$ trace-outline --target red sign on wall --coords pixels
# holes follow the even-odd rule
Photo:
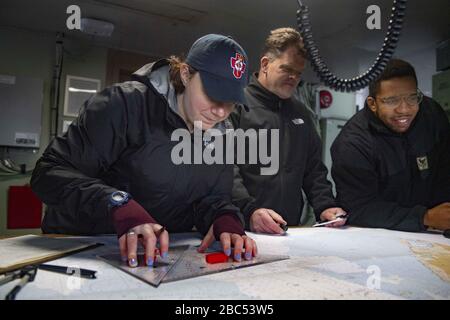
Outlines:
[[[42,210],[42,203],[36,195],[32,191],[30,186],[12,186],[9,188],[8,201],[7,228],[12,229],[41,228]]]
[[[321,90],[319,93],[320,101],[320,105],[321,109],[325,109],[331,106],[331,105],[333,101],[332,95],[329,91],[325,90]]]

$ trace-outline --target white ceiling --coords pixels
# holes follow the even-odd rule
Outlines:
[[[297,0],[291,0],[74,0],[0,0],[0,26],[10,26],[50,32],[64,32],[67,37],[77,37],[86,39],[93,44],[159,56],[186,52],[193,41],[200,36],[207,33],[219,33],[231,35],[243,45],[252,60],[256,61],[263,41],[269,30],[282,26],[295,26],[296,20]],[[392,0],[302,0],[310,8],[312,25],[315,38],[321,49],[333,52],[357,48],[377,52],[383,40]],[[404,54],[430,47],[435,47],[437,43],[450,38],[450,0],[409,0],[406,16],[406,21],[398,49],[398,54]],[[72,4],[80,5],[83,16],[112,22],[116,26],[112,38],[93,38],[85,35],[78,31],[69,31],[66,27],[66,8]],[[366,8],[374,3],[382,8],[382,30],[369,31],[366,27]]]

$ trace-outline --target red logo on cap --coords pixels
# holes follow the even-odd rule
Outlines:
[[[246,65],[244,61],[244,57],[241,54],[237,53],[236,53],[235,57],[231,57],[230,60],[231,66],[233,69],[233,74],[236,79],[240,79],[245,71]]]

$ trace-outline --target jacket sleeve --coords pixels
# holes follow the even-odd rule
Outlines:
[[[46,205],[59,207],[76,220],[97,220],[109,218],[107,197],[117,189],[105,184],[100,177],[114,161],[118,159],[120,153],[126,146],[127,118],[125,110],[125,102],[119,87],[112,87],[104,90],[96,95],[86,102],[79,116],[69,128],[66,134],[53,139],[36,165],[31,178],[31,185],[33,190]]]
[[[248,191],[243,182],[243,178],[240,174],[240,170],[238,165],[234,165],[234,173],[232,194],[232,198],[233,204],[237,206],[243,214],[246,228],[249,229],[250,227],[250,218],[253,212],[259,208],[256,204],[256,199],[250,195]]]
[[[349,213],[348,224],[364,227],[383,228],[414,232],[426,230],[423,224],[423,218],[428,208],[419,205],[412,207],[403,207],[394,202],[387,201],[381,198],[375,161],[373,156],[366,146],[358,146],[354,143],[341,140],[336,140],[331,149],[333,163],[332,168],[332,175],[336,185],[338,200],[345,210]]]
[[[336,202],[334,198],[330,181],[328,181],[327,176],[328,171],[322,160],[322,143],[316,131],[311,124],[311,137],[309,143],[307,160],[303,185],[303,189],[314,210],[317,222],[320,220],[320,214],[326,209],[337,206]]]
[[[251,196],[244,184],[243,178],[240,173],[239,165],[234,164],[233,169],[233,177],[232,198],[233,204],[237,206],[243,214],[246,228],[249,229],[250,223],[250,217],[255,210],[258,209],[255,198]],[[242,109],[239,108],[230,115],[230,119],[235,129],[240,128],[240,120]]]
[[[224,214],[235,214],[239,219],[240,223],[244,226],[244,220],[239,208],[233,205],[231,199],[231,192],[233,181],[233,166],[228,164],[223,166],[221,173],[217,176],[212,189],[209,195],[194,203],[194,222],[197,229],[202,235],[206,234],[214,221],[220,216]]]

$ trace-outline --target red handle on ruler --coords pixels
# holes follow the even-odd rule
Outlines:
[[[228,262],[229,258],[228,256],[221,252],[218,252],[214,253],[206,254],[205,258],[207,263],[211,264],[222,263]]]

